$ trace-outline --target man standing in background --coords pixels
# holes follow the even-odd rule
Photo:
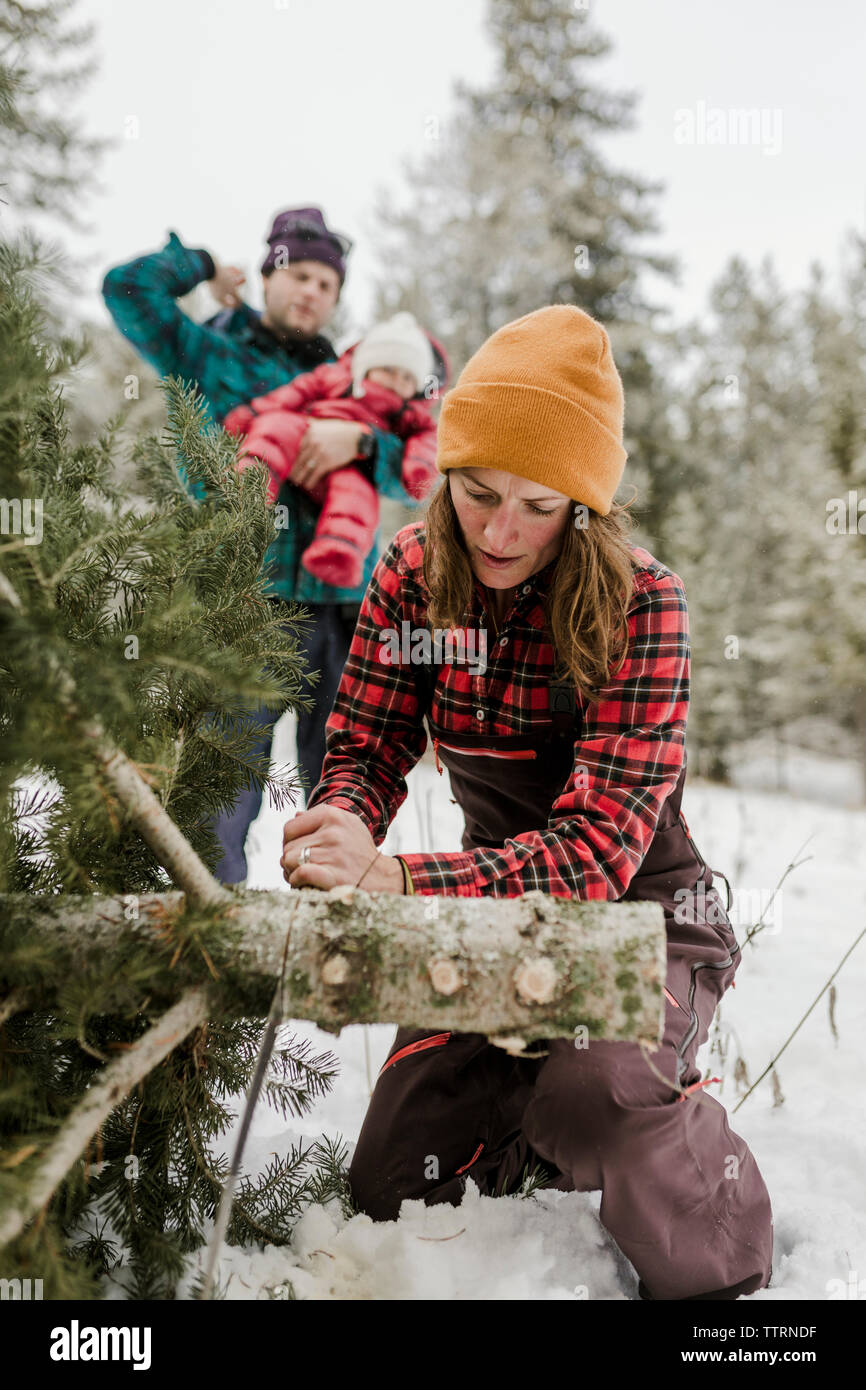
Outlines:
[[[268,236],[268,252],[261,266],[265,307],[259,315],[237,293],[245,277],[237,267],[219,265],[207,250],[186,248],[173,231],[165,248],[109,270],[103,284],[103,297],[116,326],[161,375],[176,375],[200,389],[215,423],[221,423],[229,410],[337,357],[333,345],[321,332],[335,310],[344,283],[350,242],[328,228],[318,207],[286,209],[277,215]],[[316,578],[300,565],[300,556],[313,538],[318,508],[308,494],[328,473],[355,460],[364,460],[377,492],[412,506],[413,500],[401,484],[402,440],[351,421],[311,419],[296,464],[304,488],[283,481],[277,500],[287,524],[280,527],[265,559],[270,568],[268,591],[276,598],[301,602],[315,617],[308,636],[299,640],[311,671],[321,670],[313,711],[298,711],[298,760],[308,793],[319,780],[325,749],[325,725],[332,707],[360,607],[377,558],[377,546],[366,558],[361,583],[354,589],[335,588]],[[238,883],[247,877],[244,839],[261,806],[261,791],[251,785],[214,824],[224,852],[215,872],[224,883]],[[204,281],[224,310],[205,323],[196,323],[181,311],[176,301]],[[262,730],[255,750],[270,753],[277,714],[261,710],[250,713]]]

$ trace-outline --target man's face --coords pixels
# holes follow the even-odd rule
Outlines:
[[[572,507],[571,499],[542,485],[502,470],[479,467],[449,470],[448,479],[452,499],[474,572],[484,585],[493,589],[507,589],[517,585],[546,566],[558,553]],[[512,563],[497,565],[486,560],[483,551],[497,557],[510,557]]]
[[[301,338],[310,338],[319,333],[330,317],[336,305],[340,290],[340,280],[336,270],[318,261],[306,260],[273,269],[269,276],[263,276],[265,308],[261,320],[264,326],[278,333]]]

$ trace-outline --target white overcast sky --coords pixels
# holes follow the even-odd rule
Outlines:
[[[484,32],[483,0],[149,0],[80,0],[76,15],[96,22],[100,69],[77,105],[91,131],[117,140],[99,168],[103,190],[83,207],[94,226],[85,241],[69,238],[72,249],[88,253],[88,313],[103,318],[98,288],[106,267],[162,245],[169,230],[256,274],[270,217],[281,206],[319,204],[332,225],[356,239],[345,296],[353,319],[362,329],[369,313],[373,253],[370,216],[376,188],[400,190],[402,161],[424,152],[431,117],[448,120],[455,78],[484,83],[493,73],[493,54]],[[700,312],[709,285],[733,251],[753,262],[770,252],[786,285],[802,285],[811,259],[834,265],[845,229],[866,224],[866,15],[854,0],[589,0],[596,24],[614,43],[610,56],[590,66],[607,87],[638,91],[635,130],[605,139],[604,150],[615,163],[665,185],[657,204],[662,231],[653,244],[682,260],[682,282],[663,291],[677,317]],[[704,108],[764,110],[770,154],[759,145],[678,143],[674,137],[676,111],[698,111]],[[138,139],[127,138],[131,116],[138,122]],[[256,283],[247,298],[261,303]]]

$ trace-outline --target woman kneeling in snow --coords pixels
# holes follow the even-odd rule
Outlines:
[[[286,824],[281,865],[292,887],[362,883],[370,891],[511,898],[533,889],[579,899],[652,899],[664,906],[668,946],[665,1033],[651,1070],[637,1043],[547,1040],[543,1059],[511,1057],[482,1035],[399,1029],[376,1085],[349,1171],[356,1204],[377,1220],[394,1219],[404,1198],[459,1204],[468,1175],[490,1196],[516,1191],[530,1162],[560,1190],[602,1190],[601,1220],[638,1272],[640,1296],[653,1299],[732,1299],[767,1285],[771,1274],[772,1216],[766,1187],[747,1144],[730,1130],[724,1108],[704,1091],[694,1060],[741,955],[712,877],[681,816],[690,674],[687,605],[681,578],[628,539],[629,513],[612,501],[624,469],[622,386],[603,327],[575,306],[548,306],[501,328],[478,350],[442,403],[437,468],[446,475],[423,520],[401,529],[377,564],[364,600],[327,731],[327,758],[306,810]],[[427,747],[424,718],[466,821],[462,851],[383,856],[376,850],[407,793],[405,776]],[[397,634],[435,628],[487,629],[495,635],[483,668],[457,660],[438,665],[382,662],[382,646]]]

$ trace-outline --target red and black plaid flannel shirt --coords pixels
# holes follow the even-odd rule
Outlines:
[[[560,896],[615,900],[622,896],[648,850],[662,806],[676,784],[683,764],[689,693],[690,654],[686,597],[681,579],[642,548],[634,546],[634,593],[628,612],[629,643],[626,661],[594,705],[577,698],[584,722],[574,751],[578,776],[572,776],[551,808],[547,825],[507,839],[501,849],[402,854],[417,894],[515,897],[534,889]],[[378,846],[407,794],[405,776],[423,754],[428,741],[417,664],[383,664],[383,633],[425,630],[427,609],[422,569],[424,522],[402,527],[377,563],[365,595],[335,703],[326,728],[327,750],[320,780],[309,799],[308,808],[327,802],[361,816]],[[556,666],[544,615],[543,598],[554,562],[520,585],[505,647],[490,643],[484,675],[472,674],[472,662],[436,664],[431,710],[435,724],[451,733],[525,734],[549,724],[548,683]],[[478,580],[466,626],[478,626],[485,609],[484,588]],[[479,706],[486,712],[484,725],[475,716]]]

